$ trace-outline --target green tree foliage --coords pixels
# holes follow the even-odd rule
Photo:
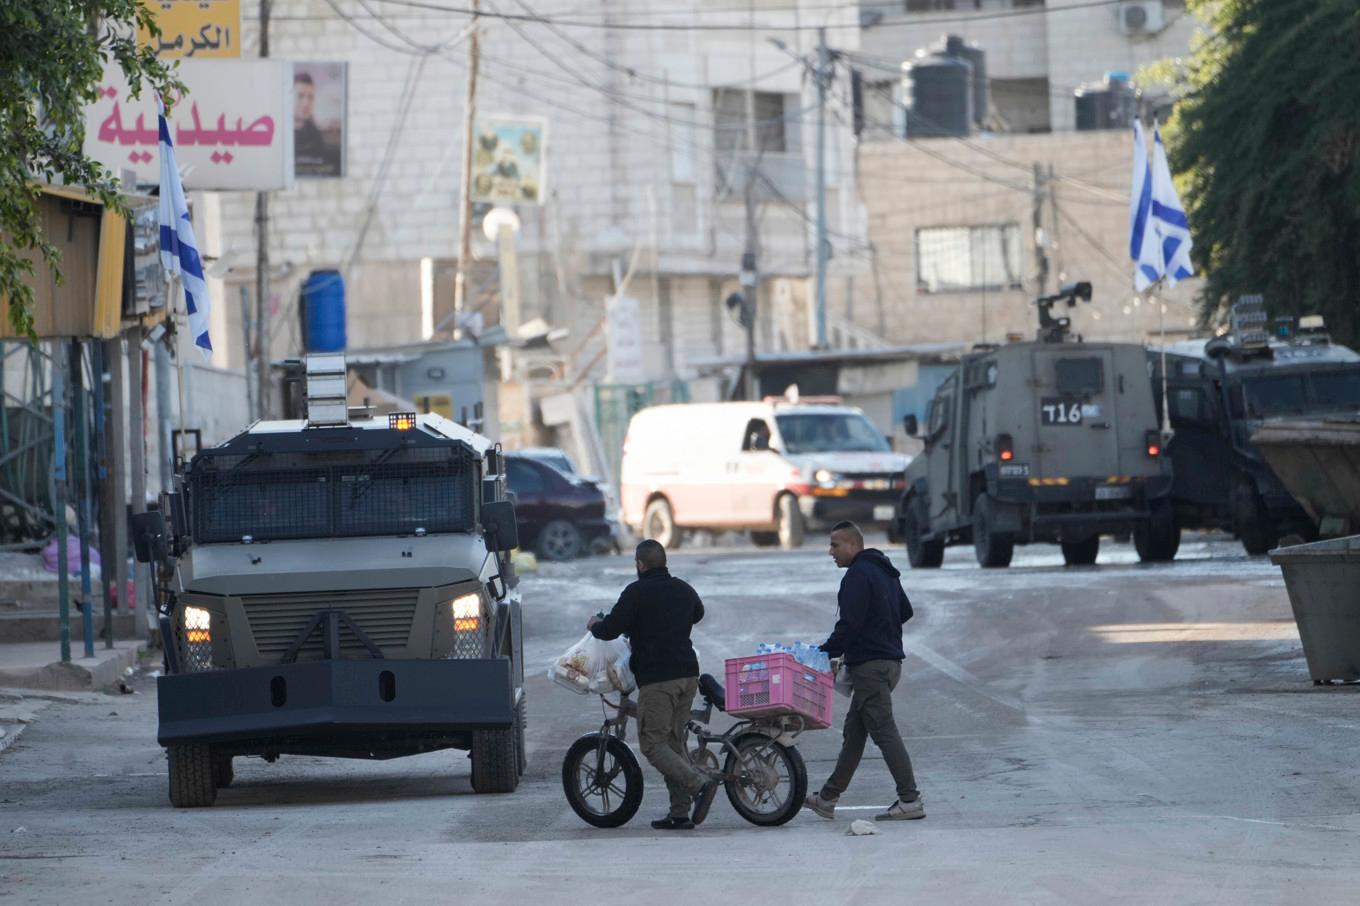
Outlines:
[[[183,87],[150,48],[138,48],[135,35],[138,25],[158,35],[150,9],[138,0],[0,0],[0,297],[8,297],[11,324],[20,335],[34,336],[33,291],[27,280],[34,272],[32,251],[60,278],[59,253],[41,233],[37,204],[40,183],[60,181],[87,189],[107,205],[124,211],[117,195],[117,182],[111,173],[83,154],[85,107],[95,101],[106,62],[113,59],[122,70],[135,94],[146,84],[164,97]]]
[[[1200,310],[1206,322],[1214,322],[1240,293],[1263,293],[1272,314],[1323,314],[1337,340],[1360,343],[1360,4],[1355,0],[1191,0],[1190,6],[1207,28],[1182,72],[1184,93],[1166,135],[1173,170],[1177,171],[1194,236],[1197,265],[1208,279]]]

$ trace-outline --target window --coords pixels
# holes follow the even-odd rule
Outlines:
[[[507,476],[510,492],[517,494],[541,492],[545,489],[545,480],[539,469],[531,463],[525,461],[513,459],[507,459]]]
[[[806,164],[802,156],[799,109],[800,97],[796,94],[789,95],[722,88],[714,91],[714,141],[717,196],[722,199],[743,197],[751,167],[758,162],[759,176],[754,187],[758,197],[764,200],[779,198],[789,201],[803,201]],[[753,130],[755,141],[754,150],[750,139]],[[748,97],[753,107],[748,116]]]
[[[1187,424],[1208,424],[1212,422],[1207,395],[1200,387],[1173,387],[1168,387],[1168,401],[1170,409],[1170,419],[1172,428],[1177,429]],[[1160,393],[1157,401],[1160,408]]]
[[[672,183],[693,184],[696,180],[695,156],[697,143],[695,126],[697,115],[695,105],[690,103],[672,103],[672,115],[668,121],[668,128],[671,133],[670,165]]]
[[[889,449],[886,439],[865,416],[849,413],[809,414],[777,415],[776,420],[786,452],[790,454],[854,451],[885,451]]]
[[[1013,289],[1021,288],[1020,235],[1018,223],[994,225],[926,228],[916,230],[916,257],[918,290],[929,293]]]
[[[1304,380],[1302,375],[1294,375],[1251,379],[1244,382],[1247,415],[1251,417],[1260,417],[1271,414],[1303,411],[1305,407]]]
[[[759,451],[768,450],[770,445],[771,430],[768,424],[764,419],[756,418],[749,421],[744,431],[742,447],[742,451]]]
[[[1312,375],[1314,404],[1319,407],[1334,408],[1332,407],[1360,408],[1360,370],[1350,370],[1316,373]]]
[[[1082,396],[1100,393],[1103,389],[1103,366],[1098,358],[1065,358],[1055,361],[1058,391],[1062,394]]]
[[[927,438],[934,438],[947,428],[953,404],[952,400],[956,383],[956,377],[952,377],[941,386],[936,396],[931,402],[928,415]]]

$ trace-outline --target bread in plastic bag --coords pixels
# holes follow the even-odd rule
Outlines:
[[[552,681],[579,694],[620,692],[628,693],[637,687],[628,664],[631,653],[628,643],[622,638],[608,641],[600,640],[588,631],[585,636],[549,665],[548,676]]]

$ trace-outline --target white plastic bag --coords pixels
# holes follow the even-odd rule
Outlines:
[[[628,643],[622,639],[603,641],[588,633],[562,655],[554,659],[547,670],[549,679],[579,694],[619,692],[630,692],[637,686],[628,665],[631,652]]]
[[[834,689],[836,693],[848,698],[853,696],[853,685],[848,666],[843,662],[843,658],[833,658],[830,662],[833,674]]]

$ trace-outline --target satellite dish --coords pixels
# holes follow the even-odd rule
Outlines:
[[[518,233],[521,227],[521,222],[518,216],[512,209],[505,207],[494,207],[483,218],[483,232],[488,241],[496,241],[498,237],[501,226],[509,226],[513,233]]]

